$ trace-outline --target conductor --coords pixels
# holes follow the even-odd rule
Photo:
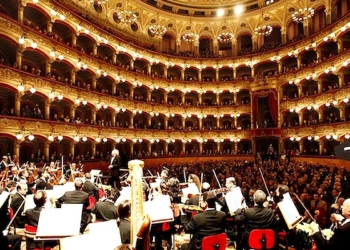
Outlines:
[[[111,184],[114,188],[118,188],[119,191],[121,188],[121,186],[119,178],[119,171],[121,167],[121,158],[119,154],[119,150],[115,149],[114,149],[111,154],[111,158],[109,167],[108,167],[110,170],[111,180]]]

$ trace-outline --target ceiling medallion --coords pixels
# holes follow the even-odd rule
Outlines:
[[[227,32],[219,34],[217,38],[218,42],[223,43],[228,43],[232,42],[232,40],[234,36],[232,33],[228,33]]]
[[[120,21],[125,24],[129,24],[136,21],[137,19],[137,15],[131,11],[129,10],[121,10],[120,12],[119,10],[117,14]]]
[[[152,34],[156,36],[162,36],[166,33],[167,29],[165,26],[161,25],[158,25],[154,24],[150,26],[149,29],[149,30],[151,33]]]
[[[256,28],[255,29],[255,34],[261,36],[267,36],[271,34],[273,30],[272,26],[268,25],[263,25],[265,26],[260,26]]]
[[[199,35],[192,32],[190,33],[186,33],[182,35],[182,40],[184,40],[186,42],[194,42],[198,40],[199,39]]]
[[[292,15],[292,20],[296,22],[302,22],[308,19],[308,18],[312,18],[314,15],[314,9],[312,8],[306,8],[302,9],[300,8],[299,10],[295,11]]]

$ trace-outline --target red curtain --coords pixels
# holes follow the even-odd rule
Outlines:
[[[253,95],[253,106],[252,108],[254,124],[255,126],[257,122],[258,124],[258,116],[259,108],[258,110],[259,104],[259,98],[263,98],[268,97],[269,104],[270,110],[271,115],[274,126],[277,126],[278,115],[277,96],[276,90],[270,89],[271,90],[267,90],[256,92]]]

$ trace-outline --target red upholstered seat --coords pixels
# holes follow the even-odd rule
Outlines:
[[[225,250],[226,248],[226,240],[227,238],[226,233],[219,233],[221,234],[217,234],[209,236],[204,237],[202,241],[202,250]]]
[[[88,197],[89,201],[89,206],[85,209],[90,210],[94,207],[94,206],[96,202],[96,199],[92,196],[90,196]]]
[[[264,250],[271,249],[274,247],[275,243],[275,234],[273,230],[271,229],[256,229],[252,230],[249,236],[248,243],[249,247],[253,249],[260,250]]]

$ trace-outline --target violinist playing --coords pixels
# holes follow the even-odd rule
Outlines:
[[[39,169],[38,168],[37,175],[38,173],[38,178],[36,181],[35,189],[38,190],[48,190],[53,189],[53,187],[54,183],[53,183],[52,179],[49,178],[47,170],[43,168]]]
[[[220,233],[225,232],[226,219],[226,214],[221,211],[216,211],[215,194],[211,191],[210,191],[203,194],[203,199],[206,207],[204,213],[199,213],[195,215],[189,220],[187,216],[181,208],[181,221],[185,231],[185,233],[191,234],[193,235],[189,243],[185,243],[181,245],[181,250],[201,250],[202,239],[206,236]]]

